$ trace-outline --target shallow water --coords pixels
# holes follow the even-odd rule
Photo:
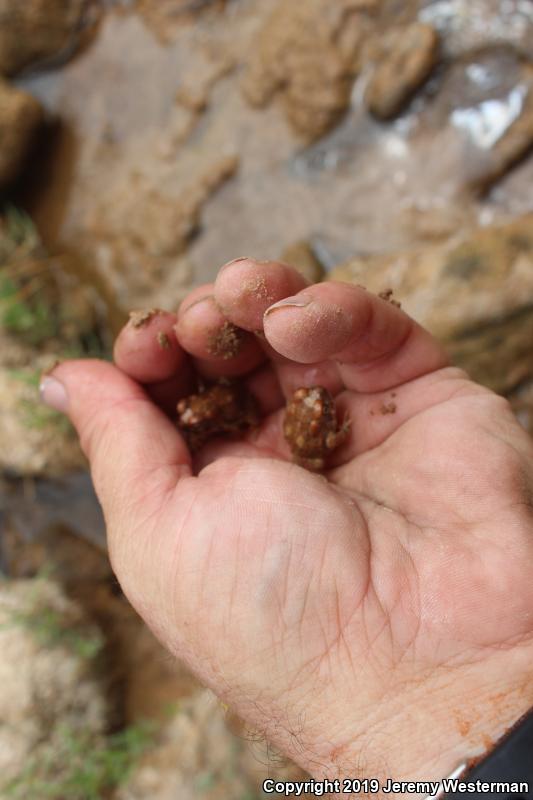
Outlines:
[[[53,150],[53,167],[30,206],[46,239],[55,247],[65,244],[75,254],[78,240],[90,230],[94,245],[90,254],[95,273],[107,271],[110,254],[98,240],[105,197],[155,189],[177,199],[217,154],[238,155],[238,174],[214,193],[203,209],[200,233],[193,240],[186,254],[194,283],[212,278],[221,263],[243,254],[277,258],[286,246],[302,238],[313,242],[329,266],[356,253],[390,251],[425,236],[428,216],[441,219],[435,228],[456,229],[460,224],[503,216],[515,206],[500,193],[497,203],[491,196],[480,202],[464,194],[465,171],[482,173],[487,149],[498,141],[522,111],[526,89],[519,76],[517,51],[493,47],[504,43],[520,50],[533,44],[533,11],[530,3],[447,0],[422,3],[418,16],[434,23],[444,35],[444,48],[461,57],[452,68],[440,71],[401,118],[390,124],[376,123],[360,104],[367,76],[362,74],[354,87],[352,109],[341,125],[317,144],[307,147],[291,132],[276,102],[264,112],[248,108],[239,91],[240,70],[254,33],[274,3],[233,0],[225,14],[201,15],[196,26],[179,24],[164,43],[135,11],[111,11],[105,16],[95,39],[80,56],[60,70],[26,78],[24,82],[62,122],[60,137]],[[179,87],[203,84],[228,59],[236,65],[213,85],[207,109],[194,123],[186,142],[176,144],[184,113],[174,102]],[[127,269],[113,289],[129,298]],[[120,232],[120,214],[104,233]]]

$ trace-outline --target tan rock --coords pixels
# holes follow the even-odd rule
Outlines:
[[[84,12],[87,6],[86,0],[9,0],[0,0],[0,74],[11,75],[26,67],[48,60],[74,48]]]
[[[501,177],[530,151],[533,146],[533,64],[526,64],[521,71],[520,81],[513,91],[521,107],[520,111],[517,117],[494,144],[488,153],[480,176],[474,179],[471,184],[475,188],[485,190]]]
[[[316,139],[333,127],[349,106],[352,83],[357,70],[356,57],[369,25],[368,12],[374,11],[377,4],[376,0],[346,0],[333,4],[326,0],[308,0],[304,3],[288,3],[281,0],[252,45],[251,55],[242,85],[244,96],[253,107],[265,107],[279,90],[282,94],[287,118],[297,132],[310,140]]]
[[[377,47],[377,63],[365,94],[365,102],[372,114],[380,119],[388,119],[399,113],[405,104],[428,77],[438,59],[439,41],[437,33],[431,26],[415,22],[407,25],[394,28],[380,38]]]
[[[139,249],[147,259],[160,259],[166,257],[176,257],[182,254],[186,248],[189,240],[198,226],[203,205],[216,190],[220,186],[235,173],[239,160],[233,156],[223,156],[206,165],[182,192],[180,196],[170,196],[146,185],[142,178],[135,176],[115,188],[113,195],[95,212],[91,227],[91,235],[103,238],[112,238],[125,249]]]
[[[227,0],[138,0],[136,4],[136,12],[142,16],[146,24],[164,44],[172,41],[176,34],[176,30],[181,26],[193,24],[199,15],[205,12],[217,13],[224,10]]]
[[[445,344],[454,363],[466,369],[474,379],[500,392],[508,391],[533,375],[532,343],[533,339],[533,213],[506,225],[476,230],[462,240],[433,245],[392,255],[356,259],[332,271],[329,278],[363,285],[375,293],[391,288],[404,310],[426,327]]]
[[[230,156],[214,160],[193,184],[185,188],[180,198],[172,198],[153,191],[142,197],[130,207],[130,212],[125,219],[125,229],[130,238],[135,238],[151,257],[178,256],[185,250],[187,243],[200,221],[200,214],[203,206],[213,192],[236,172],[238,165],[238,158]]]
[[[319,282],[324,278],[325,272],[324,267],[315,254],[309,242],[304,240],[289,245],[283,252],[281,256],[281,261],[294,267],[311,283],[315,283]]]
[[[191,240],[200,227],[203,207],[216,190],[236,172],[239,160],[234,156],[219,156],[201,167],[176,196],[164,193],[140,176],[130,176],[125,180],[118,181],[102,204],[96,208],[87,226],[85,236],[79,239],[87,259],[93,264],[100,288],[109,304],[122,316],[134,307],[158,306],[175,308],[191,281],[191,267],[185,252]]]
[[[209,103],[211,91],[220,79],[226,77],[237,65],[235,58],[229,53],[218,53],[216,57],[212,57],[204,62],[201,69],[196,65],[195,70],[184,76],[175,97],[176,103],[191,112],[198,114],[206,110]]]
[[[30,148],[43,117],[41,105],[37,100],[24,91],[17,89],[0,79],[0,186],[5,185],[16,177]]]

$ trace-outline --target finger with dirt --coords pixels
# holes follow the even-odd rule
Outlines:
[[[349,284],[332,281],[314,285],[269,307],[264,316],[265,336],[273,348],[287,358],[305,364],[328,360],[337,362],[340,376],[346,388],[366,393],[390,389],[447,365],[448,358],[442,346],[426,331],[397,306],[359,287]]]

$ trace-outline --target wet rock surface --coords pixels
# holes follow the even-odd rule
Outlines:
[[[426,116],[430,129],[445,124],[448,119],[450,126],[465,148],[465,159],[463,181],[464,188],[476,192],[485,192],[514,166],[529,153],[533,144],[533,64],[524,61],[511,51],[505,48],[494,50],[450,67],[441,82],[440,90]]]
[[[238,159],[233,155],[212,160],[196,172],[190,182],[178,196],[163,192],[141,176],[133,174],[112,188],[108,197],[95,211],[88,223],[84,244],[87,259],[91,258],[95,241],[99,242],[99,276],[108,293],[119,300],[120,310],[124,313],[133,306],[144,304],[147,292],[152,292],[155,282],[171,280],[175,284],[174,299],[177,304],[181,288],[190,284],[191,270],[184,255],[190,241],[198,232],[201,226],[201,213],[204,205],[220,186],[234,175],[238,167]],[[121,286],[127,287],[126,291],[120,291]]]
[[[43,120],[43,113],[40,103],[28,93],[15,88],[0,78],[0,188],[12,181],[18,174],[31,147],[35,140],[36,134]]]
[[[480,183],[480,188],[484,189],[498,179],[530,152],[533,145],[533,64],[525,64],[521,70],[519,83],[513,91],[513,95],[509,99],[517,110],[516,117],[502,136],[494,145],[490,157],[490,164],[485,175]],[[517,107],[521,104],[520,112]]]
[[[27,67],[40,65],[62,56],[66,57],[75,47],[83,21],[83,16],[89,4],[86,0],[12,0],[0,0],[0,74],[12,75]]]
[[[413,6],[421,21],[432,25],[442,37],[443,53],[446,57],[454,58],[505,45],[511,48],[521,55],[527,57],[531,57],[533,10],[530,3],[519,0],[445,0],[423,0],[422,2],[406,3],[405,7]]]

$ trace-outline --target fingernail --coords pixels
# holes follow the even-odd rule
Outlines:
[[[232,265],[240,262],[247,261],[249,261],[254,260],[248,257],[237,257],[239,258],[232,259],[224,264],[219,270],[219,274],[227,268]]]
[[[213,294],[209,294],[203,296],[199,298],[193,302],[182,311],[178,316],[182,317],[189,312],[189,310],[197,306],[197,305],[206,301],[210,301],[215,303],[215,299]]]
[[[62,413],[66,413],[68,406],[68,398],[66,390],[63,384],[55,378],[49,375],[45,375],[41,380],[39,389],[42,402],[46,405],[55,410]]]
[[[302,308],[308,306],[311,302],[311,298],[299,297],[294,296],[285,298],[283,300],[279,301],[272,305],[265,311],[264,316],[268,316],[270,313],[279,308],[285,308],[289,307]]]

